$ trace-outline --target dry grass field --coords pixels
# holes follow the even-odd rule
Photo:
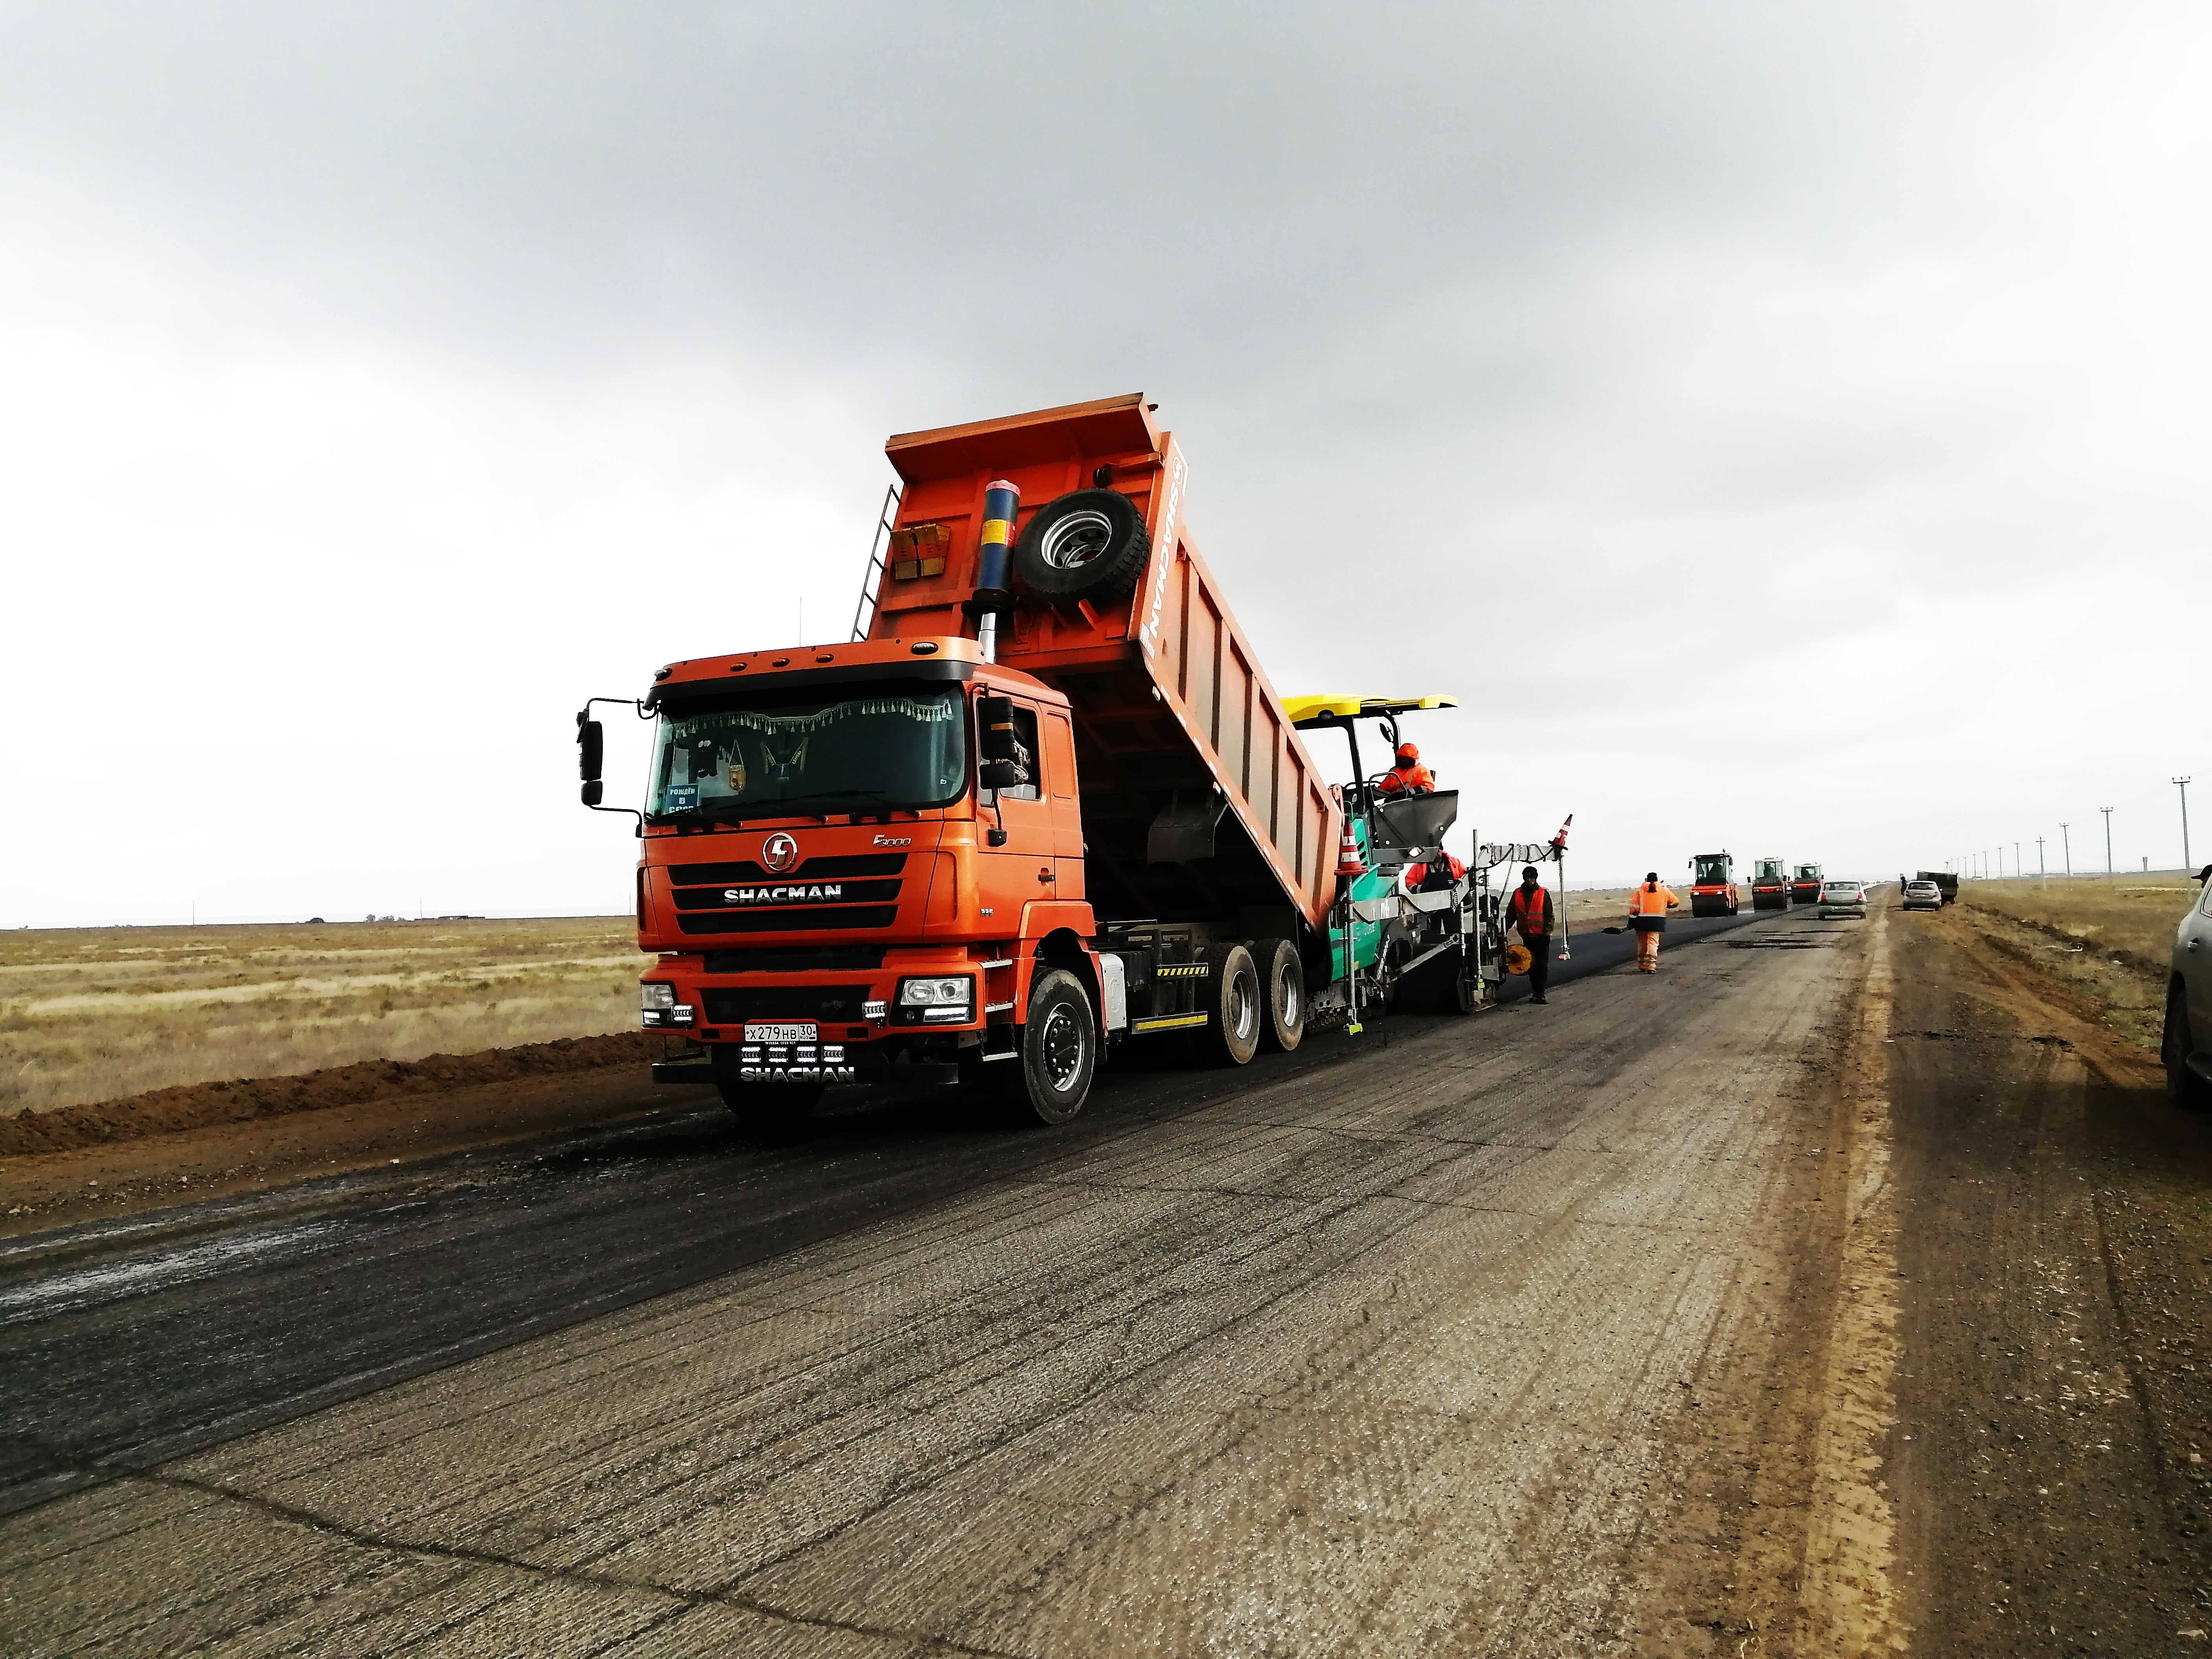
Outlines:
[[[2175,928],[2200,890],[2185,872],[2132,875],[1974,881],[1962,884],[1960,902],[1972,919],[2045,967],[2061,981],[2106,1006],[2109,1025],[2141,1046],[2156,1048]]]
[[[191,1083],[295,1074],[369,1060],[404,1060],[635,1029],[637,975],[643,964],[629,917],[50,930],[0,932],[0,1115],[56,1110]],[[1566,894],[1568,921],[1577,932],[1621,921],[1627,889],[1577,890]]]
[[[0,1114],[52,1110],[186,1083],[292,1074],[370,1060],[404,1060],[629,1030],[636,1024],[636,976],[647,959],[636,951],[631,919],[602,918],[15,931],[0,933]]]

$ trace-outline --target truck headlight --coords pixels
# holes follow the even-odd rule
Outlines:
[[[902,1007],[932,1007],[972,1005],[974,1000],[974,978],[968,976],[946,977],[903,978],[899,982],[896,1002]]]
[[[676,1006],[678,1000],[673,985],[665,981],[641,981],[641,1007],[643,1012],[667,1011]]]

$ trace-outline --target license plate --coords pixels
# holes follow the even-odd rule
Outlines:
[[[817,1038],[818,1025],[811,1022],[748,1022],[744,1028],[744,1040],[753,1042],[815,1042]]]

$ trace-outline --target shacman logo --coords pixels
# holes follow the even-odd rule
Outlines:
[[[767,838],[762,851],[762,862],[768,870],[779,873],[790,870],[798,860],[799,847],[794,837],[787,832],[779,832]]]
[[[725,902],[731,905],[791,903],[839,900],[842,896],[842,883],[818,884],[794,884],[788,885],[733,888],[725,889]]]
[[[1188,472],[1181,453],[1177,449],[1152,556],[1153,574],[1144,620],[1139,629],[1141,641],[1147,649],[1156,653],[1160,647],[1160,629],[1164,601],[1169,571],[1176,542],[1181,501]]]

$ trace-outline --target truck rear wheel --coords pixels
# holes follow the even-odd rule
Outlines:
[[[1014,577],[1026,592],[1053,601],[1108,600],[1124,597],[1133,589],[1150,556],[1150,539],[1134,501],[1117,490],[1102,488],[1072,490],[1043,505],[1022,530],[1013,552]]]
[[[1250,950],[1263,987],[1266,1015],[1259,1033],[1263,1046],[1283,1053],[1297,1049],[1303,1039],[1307,1009],[1304,963],[1295,945],[1288,939],[1258,940]]]
[[[1021,1032],[1018,1095],[1013,1104],[1018,1121],[1050,1126],[1066,1123],[1080,1111],[1095,1076],[1099,1042],[1096,1016],[1082,982],[1072,972],[1056,969],[1039,975],[1031,989],[1026,1020]]]
[[[1241,945],[1209,947],[1201,956],[1213,968],[1206,985],[1205,1006],[1210,1020],[1200,1036],[1200,1047],[1211,1064],[1240,1066],[1249,1062],[1259,1048],[1262,1027],[1267,1023],[1266,1001],[1260,975],[1250,951]]]

